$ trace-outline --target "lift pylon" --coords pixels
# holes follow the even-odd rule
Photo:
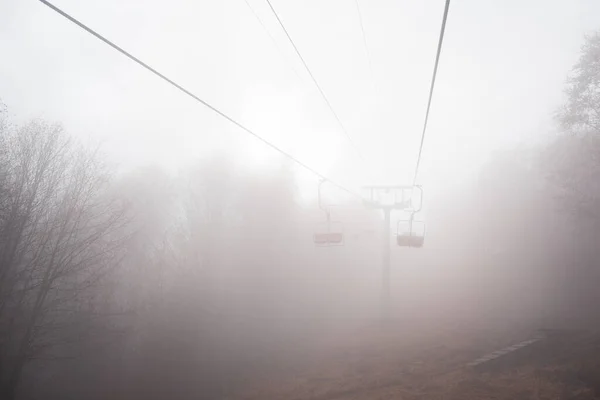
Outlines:
[[[417,188],[421,193],[418,209],[420,210],[422,203],[422,190],[420,186],[383,186],[368,186],[364,188],[367,192],[367,196],[364,200],[364,205],[370,209],[379,209],[383,211],[382,237],[383,242],[382,271],[382,315],[383,319],[387,319],[390,313],[391,295],[390,279],[391,277],[391,233],[392,229],[391,224],[391,214],[393,210],[409,210],[413,211],[416,209],[414,200],[415,188]],[[415,225],[411,219],[410,224],[411,230]],[[400,244],[397,234],[396,243]]]

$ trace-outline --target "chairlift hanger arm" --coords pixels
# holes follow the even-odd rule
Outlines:
[[[420,192],[420,200],[418,209],[415,209],[412,213],[414,216],[414,213],[420,212],[422,210],[423,200],[423,190],[421,185],[415,185],[414,188],[417,188]],[[411,196],[411,206],[412,204],[412,194]]]
[[[322,184],[326,183],[328,181],[325,179],[321,179],[318,186],[318,204],[320,209],[326,213],[327,220],[329,223],[330,219],[330,210],[324,206],[323,206],[322,202],[321,189]]]
[[[323,207],[322,203],[321,190],[321,186],[327,181],[324,179],[320,179],[320,181],[318,187],[318,205],[320,209],[326,212],[327,210]]]

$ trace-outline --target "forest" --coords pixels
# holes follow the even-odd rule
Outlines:
[[[0,112],[0,397],[4,399],[223,399],[255,379],[290,367],[315,353],[324,337],[339,337],[379,318],[381,241],[395,233],[381,230],[381,215],[352,201],[340,205],[338,218],[345,220],[346,246],[320,250],[313,245],[313,226],[324,218],[315,201],[308,205],[299,201],[294,175],[286,161],[267,173],[247,171],[226,153],[199,160],[194,167],[174,174],[153,166],[118,172],[105,162],[102,148],[83,145],[57,122],[38,119],[17,123],[11,119],[8,104]],[[586,37],[579,57],[565,83],[565,105],[555,112],[556,132],[549,132],[544,144],[498,151],[470,183],[452,192],[428,199],[427,236],[422,250],[392,249],[393,315],[402,323],[426,330],[453,324],[518,324],[542,327],[570,326],[599,327],[597,308],[600,303],[597,235],[600,223],[600,32]]]

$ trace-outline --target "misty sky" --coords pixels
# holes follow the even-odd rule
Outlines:
[[[323,102],[264,0],[248,0],[278,43],[276,48],[243,0],[185,1],[55,0],[55,4],[268,139],[335,180],[354,188],[369,183],[410,183],[416,159],[444,0],[409,1],[393,0],[359,0],[373,67],[369,70],[355,0],[271,1],[367,162],[364,166]],[[272,150],[153,76],[35,0],[0,0],[0,97],[17,120],[40,116],[63,123],[71,133],[103,143],[112,160],[125,168],[154,163],[173,169],[216,151],[230,150],[241,164],[263,169],[279,159]],[[538,139],[552,130],[551,114],[561,102],[564,81],[577,56],[585,34],[600,27],[600,2],[593,0],[456,0],[452,1],[424,153],[420,182],[431,190],[460,181],[479,166],[491,150]],[[302,187],[316,187],[316,180],[301,175]]]

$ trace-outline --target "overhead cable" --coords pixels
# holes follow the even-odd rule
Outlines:
[[[443,42],[447,18],[450,4],[450,0],[446,0],[439,38],[431,82],[428,100],[423,127],[419,149],[413,180],[413,186],[416,184],[422,153],[424,142],[432,100],[436,79],[439,61]]]
[[[144,68],[195,100],[244,131],[293,161],[300,166],[318,177],[327,181],[331,184],[352,195],[361,198],[361,196],[330,179],[300,160],[259,135],[216,107],[203,100],[193,93],[156,70],[114,43],[46,0],[39,0],[40,2],[103,42]]]
[[[375,87],[375,79],[372,65],[372,61],[368,45],[362,14],[359,2],[359,0],[355,0],[356,7],[358,12],[359,22],[361,30],[366,57],[368,62],[369,70],[374,87]]]
[[[298,78],[301,79],[300,76],[289,60],[279,46],[277,42],[266,26],[256,12],[248,0],[244,0],[247,6],[250,10],[255,18],[261,26],[264,31],[269,37],[273,45],[283,60],[288,63],[290,67]]]
[[[357,153],[363,162],[365,161],[361,153],[339,117],[319,84],[313,74],[289,33],[272,4],[270,0],[266,0],[270,8],[280,25],[286,36],[305,68],[327,106],[336,120],[342,131]]]

